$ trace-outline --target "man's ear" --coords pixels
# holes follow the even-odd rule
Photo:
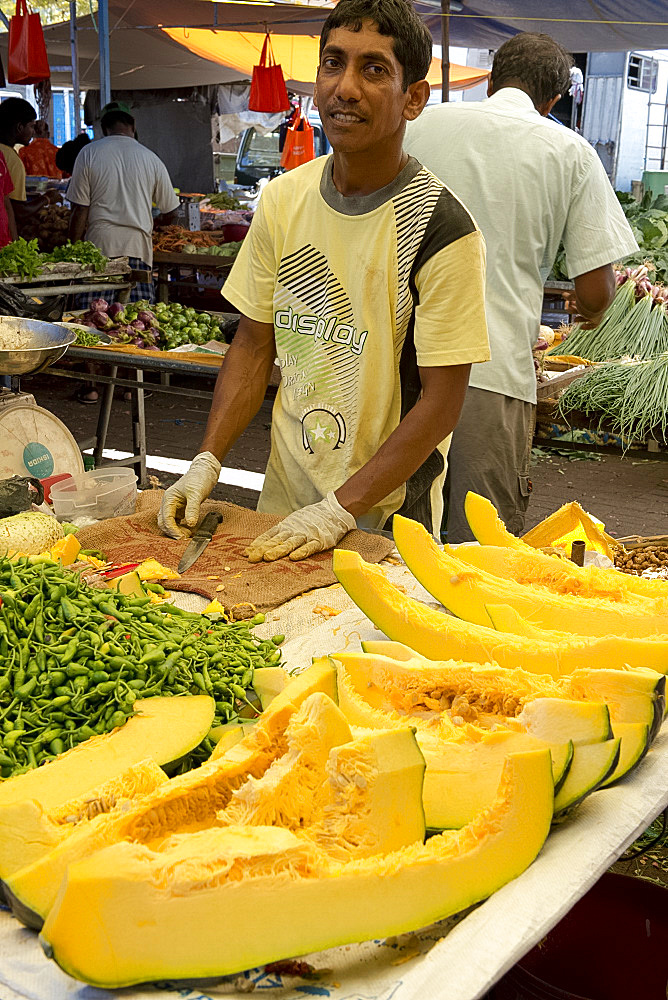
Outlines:
[[[405,107],[404,105],[403,117],[408,121],[414,120],[420,115],[426,104],[429,98],[430,92],[430,84],[425,80],[420,80],[410,85],[407,89]]]

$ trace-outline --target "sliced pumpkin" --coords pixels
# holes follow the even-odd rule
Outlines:
[[[554,801],[554,821],[560,820],[586,797],[601,786],[614,775],[620,756],[620,739],[613,739],[600,743],[584,745],[575,748],[570,768],[565,780]]]
[[[130,767],[81,797],[72,799],[49,811],[44,810],[35,800],[21,801],[0,807],[0,870],[3,880],[3,891],[15,910],[20,919],[29,926],[40,928],[42,919],[35,920],[30,906],[21,906],[21,901],[13,897],[7,881],[12,874],[41,859],[70,835],[77,825],[118,808],[127,808],[130,803],[167,783],[168,777],[154,761],[146,760]]]
[[[454,556],[448,548],[441,550],[423,526],[415,521],[395,515],[393,522],[393,533],[397,547],[411,572],[428,591],[457,617],[485,626],[491,624],[485,608],[486,604],[507,603],[540,627],[549,629],[559,623],[566,631],[589,636],[621,635],[644,638],[653,633],[662,634],[668,632],[668,601],[654,601],[630,594],[627,601],[616,603],[606,600],[552,594],[547,588],[534,585],[527,587],[497,577],[468,565]]]
[[[313,693],[293,713],[281,712],[286,727],[265,727],[264,739],[274,737],[274,753],[264,769],[257,753],[257,738],[263,735],[259,725],[238,749],[247,771],[241,772],[238,763],[223,759],[191,773],[172,780],[170,786],[130,807],[113,812],[80,828],[48,854],[14,874],[5,882],[14,914],[25,921],[30,913],[38,926],[49,910],[67,865],[93,851],[127,837],[135,842],[156,844],[184,832],[193,832],[209,826],[277,826],[305,833],[327,851],[330,844],[349,858],[404,846],[424,837],[424,822],[421,799],[424,764],[411,731],[404,725],[403,736],[389,734],[389,751],[380,733],[355,746],[348,724],[337,706],[323,693]],[[367,782],[355,790],[356,774]],[[333,753],[344,743],[350,752]],[[373,829],[366,828],[373,818]]]
[[[491,502],[487,499],[470,491],[465,498],[465,513],[470,527],[477,541],[484,547],[505,547],[514,550],[520,557],[537,558],[540,566],[545,566],[544,559],[551,558],[530,545],[523,539],[518,538],[508,531]],[[634,575],[621,573],[613,569],[601,570],[595,567],[581,568],[567,562],[569,575],[577,579],[591,574],[591,570],[596,570],[595,576],[601,573],[619,579],[619,585],[629,592],[654,599],[668,596],[668,581],[641,578]],[[496,572],[492,565],[483,567],[489,571]],[[563,564],[565,560],[558,560]]]
[[[566,555],[570,557],[572,542],[576,540],[584,541],[587,550],[600,552],[612,560],[614,559],[615,540],[603,530],[603,525],[586,512],[575,500],[564,505],[522,536],[522,540],[527,544],[536,547],[545,546],[565,549]]]
[[[337,863],[289,830],[258,827],[210,829],[197,834],[175,837],[155,847],[129,842],[119,843],[71,865],[42,933],[42,945],[66,972],[92,985],[110,989],[158,979],[217,977],[289,957],[347,943],[407,932],[459,911],[485,897],[522,872],[536,857],[548,832],[552,813],[553,790],[549,752],[536,751],[508,757],[495,802],[462,831],[446,833],[387,855]]]
[[[651,743],[650,727],[643,723],[614,723],[613,728],[614,737],[620,739],[620,756],[614,772],[601,782],[601,787],[606,787],[614,783],[623,777],[639,764],[649,750]]]
[[[644,581],[650,585],[655,582],[664,586],[648,587],[639,595],[637,589],[627,583],[638,578],[614,570],[595,567],[579,567],[568,560],[527,548],[523,550],[515,548],[487,545],[460,545],[451,548],[452,554],[466,563],[502,579],[511,580],[524,586],[541,585],[556,594],[571,594],[579,597],[600,598],[617,602],[625,602],[633,594],[653,600],[668,596],[668,584],[664,581]]]
[[[494,686],[494,670],[480,669],[480,687],[487,692],[488,702],[478,724],[454,723],[451,718],[460,708],[445,709],[433,696],[436,691],[442,701],[448,689],[448,664],[431,664],[418,660],[395,662],[381,656],[341,653],[332,656],[338,670],[339,705],[351,724],[372,728],[412,725],[427,765],[424,790],[426,820],[429,830],[462,826],[491,801],[507,753],[546,746],[552,753],[555,790],[563,784],[573,752],[573,742],[578,744],[609,739],[612,735],[606,705],[540,697],[521,706],[521,697],[514,698],[513,716],[504,716],[501,710],[504,703],[509,704],[509,678],[497,688],[496,713],[489,695]],[[451,689],[461,701],[465,689],[472,702],[471,689],[479,680],[465,676],[453,663]]]
[[[120,839],[128,839],[144,843],[157,842],[175,832],[201,829],[215,822],[217,812],[229,803],[233,791],[244,783],[249,776],[261,777],[275,759],[285,754],[287,747],[285,731],[296,710],[295,704],[288,704],[275,711],[269,711],[246,737],[217,760],[210,760],[198,768],[170,779],[167,784],[140,798],[128,808],[114,809],[87,822],[78,824],[68,836],[30,864],[14,872],[4,880],[14,915],[31,926],[38,926],[50,909],[62,877],[70,863]]]
[[[211,697],[202,695],[183,697],[154,697],[135,702],[136,714],[129,718],[123,726],[109,733],[91,738],[59,756],[46,767],[41,767],[10,778],[0,784],[0,807],[14,803],[34,800],[45,810],[52,810],[71,799],[80,797],[118,775],[128,767],[148,758],[161,765],[178,759],[200,743],[210,729],[215,707]]]
[[[587,653],[580,657],[580,662],[594,668],[623,669],[627,667],[636,668],[649,668],[664,674],[668,671],[668,637],[655,636],[645,639],[612,636],[604,637],[582,637]],[[505,604],[492,605],[486,604],[485,609],[495,629],[500,632],[532,639],[544,644],[549,643],[567,647],[575,641],[572,633],[541,629],[527,621],[513,608]],[[568,655],[568,662],[574,658]]]
[[[558,677],[582,666],[624,669],[629,661],[630,642],[640,650],[647,649],[647,663],[658,667],[655,658],[663,654],[663,673],[668,669],[668,643],[657,640],[602,638],[569,635],[562,641],[547,641],[516,635],[504,634],[488,627],[475,625],[433,609],[402,592],[388,580],[380,567],[365,562],[357,552],[336,549],[333,555],[333,568],[338,580],[352,599],[368,618],[388,637],[433,660],[455,659],[483,663],[494,661],[500,665]]]
[[[68,534],[56,542],[51,548],[49,552],[50,557],[55,560],[60,560],[65,566],[70,565],[75,562],[81,549],[81,545],[75,534]]]
[[[409,671],[418,667],[424,670],[424,676],[444,694],[456,687],[458,691],[473,696],[476,705],[509,698],[525,711],[531,703],[533,711],[539,705],[552,698],[589,702],[605,702],[612,720],[620,722],[634,722],[649,725],[652,740],[658,732],[664,716],[666,679],[664,675],[647,668],[615,670],[581,668],[557,679],[523,670],[503,668],[494,664],[469,664],[450,661],[434,661],[425,659],[401,644],[371,641],[363,643],[365,653],[396,660]],[[573,732],[573,711],[564,709],[565,738],[579,739]],[[440,677],[439,670],[451,678],[448,684],[433,680]],[[549,713],[551,732],[556,722],[555,710]],[[585,735],[584,743],[592,740]]]
[[[259,698],[263,711],[266,710],[277,695],[286,687],[290,680],[290,676],[283,667],[267,667],[255,669],[253,673],[253,688]]]

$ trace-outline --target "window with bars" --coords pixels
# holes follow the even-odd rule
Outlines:
[[[652,94],[656,93],[658,81],[658,72],[659,64],[657,59],[636,54],[630,54],[629,59],[627,73],[627,84],[628,88]]]

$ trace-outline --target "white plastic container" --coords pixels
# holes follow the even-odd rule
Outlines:
[[[51,500],[57,520],[78,523],[85,523],[131,514],[135,511],[137,492],[137,477],[132,468],[116,467],[107,467],[80,474],[54,484],[51,489]]]

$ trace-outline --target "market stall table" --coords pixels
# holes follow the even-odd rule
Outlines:
[[[133,269],[129,266],[128,258],[109,259],[104,271],[96,272],[72,262],[64,262],[43,267],[39,273],[30,279],[15,275],[4,275],[0,280],[3,284],[9,284],[21,289],[27,295],[41,299],[61,295],[74,295],[83,293],[112,291],[118,294],[120,301],[127,301],[130,291],[136,282],[146,281],[151,277],[147,271]]]
[[[305,981],[285,967],[251,970],[221,981],[166,983],[126,988],[121,992],[125,1000],[167,1000],[177,993],[188,1000],[243,1000],[251,990],[269,990],[277,1000],[302,1000],[305,995],[327,996],[332,1000],[421,1000],[446,997],[450,1000],[482,1000],[496,981],[547,934],[668,803],[668,733],[658,736],[650,753],[627,780],[589,797],[565,823],[553,829],[538,859],[522,874],[484,902],[459,916],[403,936],[341,947],[299,958],[314,968],[314,975]],[[338,586],[313,591],[276,609],[256,632],[269,636],[278,629],[290,638],[282,649],[289,667],[304,668],[313,656],[344,649],[354,652],[364,640],[382,637]],[[85,1000],[93,994],[101,1000],[118,996],[117,991],[90,988],[74,981],[44,957],[36,936],[5,913],[0,914],[0,978],[3,1000]],[[388,576],[415,596],[434,603],[403,566],[386,565]],[[178,604],[189,609],[201,609],[202,597],[178,594]],[[314,609],[325,604],[342,612],[325,621]]]
[[[213,399],[213,391],[174,386],[165,376],[192,377],[215,381],[225,354],[199,353],[144,351],[130,346],[70,347],[67,356],[68,362],[93,363],[104,370],[93,378],[105,387],[99,410],[95,435],[79,444],[82,450],[93,447],[95,467],[102,465],[115,387],[132,390],[131,416],[132,434],[132,456],[108,464],[134,467],[141,488],[147,487],[146,466],[147,450],[144,393],[144,389],[189,398]],[[80,370],[50,368],[50,375],[79,380],[83,377]],[[274,366],[268,392],[273,395],[280,382],[279,369]],[[135,379],[117,377],[120,367],[135,369]],[[152,373],[158,376],[157,380],[144,381],[144,373]]]
[[[181,252],[168,252],[155,250],[153,257],[154,266],[157,272],[157,287],[156,292],[158,301],[165,302],[170,302],[170,290],[194,287],[192,279],[188,281],[184,280],[183,271],[210,271],[221,278],[220,283],[222,285],[233,264],[234,258],[210,254],[197,254]],[[170,279],[170,271],[175,271],[177,276]]]

